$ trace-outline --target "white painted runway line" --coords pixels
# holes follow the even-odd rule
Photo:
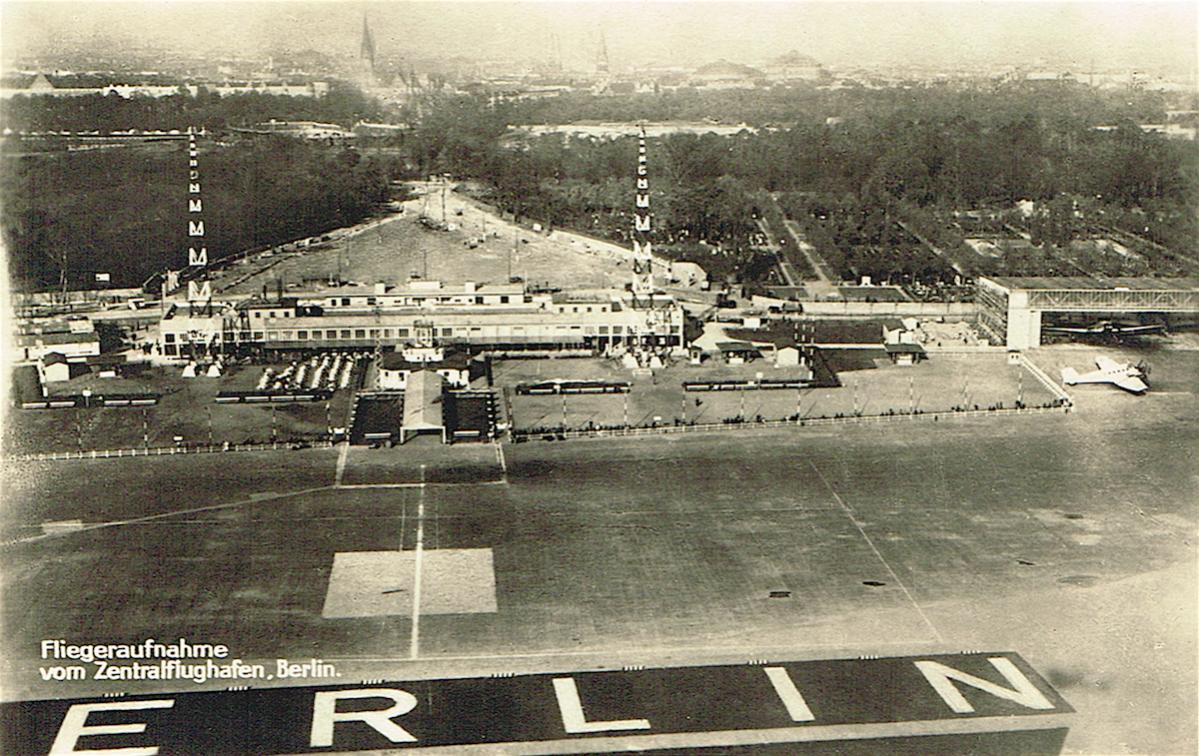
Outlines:
[[[337,462],[336,468],[334,486],[341,486],[347,459],[350,448],[350,443],[348,439],[342,443]]]
[[[184,509],[127,519],[93,523],[85,523],[82,527],[10,540],[2,545],[10,545],[39,541],[49,538],[59,537],[101,529],[133,525],[140,525],[168,518],[184,515],[215,511],[276,500],[330,489],[329,485],[240,500],[234,502]]]
[[[916,611],[931,631],[938,642],[944,643],[945,639],[913,597],[909,590],[891,566],[885,559],[864,530],[851,509],[831,485],[816,465],[809,459],[809,464],[834,498],[845,512],[850,521],[859,532],[866,543],[886,569],[896,584],[900,588]]]
[[[424,485],[425,467],[422,463],[421,468],[422,483],[419,492],[417,519],[416,547],[414,572],[412,619],[409,659],[417,659],[419,655],[419,632],[423,553],[424,547],[424,512],[425,500]]]

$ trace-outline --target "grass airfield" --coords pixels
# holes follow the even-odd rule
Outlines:
[[[16,464],[6,471],[0,575],[5,699],[79,696],[112,691],[112,682],[43,683],[37,673],[39,640],[60,637],[72,642],[135,642],[150,637],[227,643],[242,660],[319,657],[334,663],[347,680],[618,667],[622,665],[988,649],[1019,651],[1079,711],[1066,746],[1073,753],[1193,753],[1196,727],[1196,478],[1186,451],[1199,441],[1199,351],[1163,351],[1152,355],[1154,392],[1139,398],[1105,386],[1075,387],[1076,413],[884,426],[844,426],[690,436],[446,448],[423,439],[405,447]],[[393,597],[377,615],[325,617],[337,554],[376,552],[397,571],[372,577],[372,591]],[[1084,368],[1099,353],[1125,357],[1119,350],[1074,347],[1041,349],[1032,358],[1052,375],[1065,363]],[[476,575],[485,553],[493,569],[494,607],[461,574]],[[418,610],[407,566],[419,549],[428,562]],[[46,535],[42,522],[80,518],[83,529]],[[148,683],[130,683],[120,689],[151,690]]]

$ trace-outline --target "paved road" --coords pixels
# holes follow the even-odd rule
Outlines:
[[[767,221],[763,218],[758,218],[757,223],[766,238],[767,244],[767,248],[777,256],[779,263],[779,269],[781,275],[788,286],[802,286],[802,280],[795,271],[793,266],[780,252],[778,245],[774,242],[771,228]]]

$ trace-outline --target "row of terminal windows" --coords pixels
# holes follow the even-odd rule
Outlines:
[[[580,306],[571,306],[570,309],[572,313],[580,313]],[[593,312],[593,308],[590,306],[586,306],[584,311],[587,313]],[[567,307],[563,306],[559,306],[559,312],[566,312]],[[606,307],[600,307],[599,312],[606,312],[608,311]]]
[[[447,296],[432,298],[427,298],[422,301],[431,301],[441,304],[455,303],[456,301],[461,302],[466,298],[458,298]],[[351,300],[349,297],[329,298],[329,306],[351,306]],[[512,298],[508,295],[499,295],[499,304],[509,304]],[[486,302],[484,296],[474,296],[473,299],[474,304],[482,305]],[[376,297],[366,297],[366,305],[371,306],[377,305],[378,301]],[[519,300],[525,303],[532,303],[532,295],[525,295]]]
[[[275,311],[267,311],[267,318],[276,317],[281,317],[286,318],[291,316],[291,312],[287,310],[277,312]],[[263,311],[257,310],[253,312],[255,318],[260,319],[263,317]]]
[[[413,329],[405,328],[385,328],[381,329],[322,329],[270,332],[269,340],[331,340],[391,338],[406,338],[410,336]],[[481,335],[483,328],[475,326],[454,328],[448,327],[431,329],[432,334],[444,337]],[[610,326],[586,327],[586,332],[602,335],[620,335],[624,333],[624,327],[620,325]],[[244,331],[241,335],[243,339],[251,338],[257,341],[264,340],[264,334],[261,330],[248,333]],[[513,334],[523,334],[526,328],[522,326],[511,326]],[[582,326],[559,326],[557,330],[583,330]],[[174,334],[166,334],[166,341],[171,343]]]

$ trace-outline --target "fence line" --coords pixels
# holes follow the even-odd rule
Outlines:
[[[220,444],[189,446],[150,447],[101,450],[48,452],[4,456],[5,461],[40,461],[117,458],[128,457],[169,456],[183,454],[197,454],[244,451],[260,451],[296,448],[331,448],[334,444],[331,440],[326,440],[260,443],[254,444]]]
[[[526,439],[536,439],[542,436],[552,436],[556,439],[617,436],[632,436],[729,431],[743,431],[763,428],[804,427],[847,424],[882,423],[912,420],[935,420],[1001,414],[1027,414],[1068,413],[1072,407],[1067,403],[1059,406],[1043,407],[1001,408],[982,410],[966,410],[955,412],[922,412],[914,414],[906,413],[901,414],[806,418],[799,421],[791,419],[767,420],[759,422],[716,423],[582,430],[547,430],[532,432],[516,430],[513,436]]]

